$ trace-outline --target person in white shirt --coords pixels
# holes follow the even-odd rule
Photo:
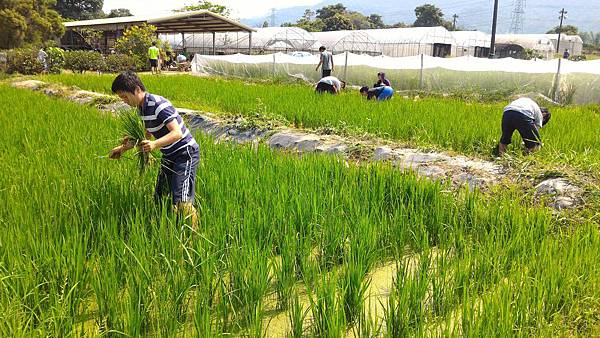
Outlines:
[[[328,76],[322,78],[317,84],[315,88],[316,93],[320,93],[327,92],[335,95],[341,92],[341,90],[345,88],[346,84],[345,82],[340,80],[336,77],[332,76]]]
[[[547,108],[542,108],[533,100],[526,97],[522,97],[512,102],[504,108],[502,123],[502,136],[499,143],[498,152],[500,156],[504,154],[508,145],[512,142],[512,135],[517,129],[523,140],[528,154],[539,149],[541,145],[541,139],[539,131],[543,126],[549,122],[551,114]]]

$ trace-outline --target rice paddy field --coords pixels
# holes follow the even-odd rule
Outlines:
[[[288,125],[319,130],[332,130],[336,133],[362,135],[366,133],[420,147],[442,149],[487,158],[491,157],[501,135],[500,125],[503,107],[507,104],[509,99],[496,103],[466,102],[458,99],[442,98],[404,99],[398,96],[392,101],[380,103],[368,102],[350,91],[338,97],[326,96],[315,96],[311,87],[304,85],[289,85],[266,83],[248,83],[237,80],[228,80],[180,75],[160,77],[147,76],[142,78],[148,88],[170,99],[176,106],[218,113],[251,116],[261,115]],[[600,126],[600,106],[596,105],[552,107],[552,121],[542,131],[544,146],[538,160],[571,165],[585,171],[597,171],[600,160],[600,149],[597,145]],[[57,82],[99,92],[109,93],[114,75],[82,75],[65,74],[41,77],[43,81]],[[520,141],[515,133],[514,144],[519,145]]]
[[[122,136],[121,120],[92,108],[0,84],[0,123],[6,127],[0,135],[0,323],[0,337],[132,336],[167,337],[425,337],[600,336],[600,234],[596,218],[570,217],[534,204],[518,187],[504,186],[491,193],[454,189],[444,183],[423,179],[382,163],[354,165],[338,157],[279,153],[261,145],[231,145],[196,134],[201,151],[196,193],[200,224],[196,231],[172,214],[166,204],[156,205],[152,198],[157,165],[140,174],[138,161],[132,153],[120,161],[110,161],[105,156]],[[310,88],[174,76],[142,77],[150,91],[171,99],[178,106],[214,111],[222,114],[265,115],[307,128],[332,128],[357,135],[366,132],[402,142],[487,157],[499,134],[500,105],[437,99],[395,100],[378,105],[363,101],[356,95],[314,97]],[[597,128],[600,118],[597,106],[556,109],[552,122],[544,132],[546,148],[536,156],[597,173]],[[43,78],[102,92],[109,90],[112,76],[66,75]]]

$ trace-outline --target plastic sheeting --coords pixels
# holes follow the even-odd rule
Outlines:
[[[397,58],[384,56],[374,56],[343,53],[334,55],[334,68],[333,75],[354,85],[370,85],[376,81],[376,73],[380,71],[386,72],[395,89],[422,89],[444,91],[458,90],[523,92],[532,91],[552,95],[556,88],[564,92],[562,96],[572,96],[572,102],[581,103],[600,102],[600,60],[580,62],[561,60],[560,83],[555,83],[559,60],[522,60],[509,58],[501,59],[490,59],[470,57],[438,58],[427,56],[417,56]],[[321,74],[315,68],[319,60],[319,55],[296,56],[280,53],[265,55],[247,55],[241,54],[218,56],[195,55],[192,64],[192,72],[198,74],[210,74],[253,78],[292,77],[311,82],[317,82]]]
[[[557,73],[558,59],[552,60],[524,60],[508,58],[498,59],[477,58],[468,56],[453,58],[439,58],[427,56],[423,56],[423,69],[439,68],[458,71],[473,72],[487,72],[532,73]],[[195,72],[203,72],[205,67],[210,67],[211,61],[219,61],[238,64],[277,64],[316,65],[320,59],[318,55],[299,57],[281,53],[265,55],[250,55],[240,54],[217,56],[195,55],[193,68]],[[350,66],[366,66],[381,69],[421,69],[421,56],[415,56],[398,58],[383,56],[373,56],[348,53],[346,62],[346,53],[334,55],[334,63],[337,67]],[[583,73],[600,75],[600,60],[576,62],[562,59],[561,74]]]

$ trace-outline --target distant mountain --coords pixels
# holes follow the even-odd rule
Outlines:
[[[432,3],[441,8],[447,20],[451,20],[453,14],[458,14],[457,26],[464,29],[471,30],[475,29],[486,32],[490,32],[493,12],[493,0],[438,0],[434,1],[420,0],[404,0],[375,2],[360,0],[327,0],[311,7],[293,7],[276,10],[276,27],[285,22],[296,22],[303,14],[306,9],[310,8],[315,11],[327,5],[342,3],[350,10],[358,11],[366,15],[371,14],[380,14],[387,24],[402,22],[411,24],[415,21],[414,8],[426,3]],[[564,6],[568,12],[568,17],[564,23],[574,25],[580,28],[580,31],[600,31],[600,1],[531,0],[527,0],[525,10],[523,29],[523,33],[544,33],[559,24],[558,13]],[[511,23],[514,1],[501,1],[499,6],[498,33],[510,33]],[[271,16],[256,18],[244,19],[243,22],[255,27],[260,27],[265,20],[270,23]]]

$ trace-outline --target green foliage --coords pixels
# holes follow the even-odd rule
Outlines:
[[[108,15],[106,16],[107,18],[122,17],[132,16],[133,15],[130,11],[129,9],[124,8],[120,8],[118,9],[111,9]]]
[[[420,99],[403,98],[398,94],[393,100],[375,105],[359,96],[349,93],[339,96],[323,96],[315,99],[313,87],[298,85],[275,86],[263,83],[248,85],[244,81],[201,78],[190,76],[146,77],[141,77],[147,87],[164,94],[177,106],[211,112],[238,115],[251,116],[255,114],[258,97],[265,115],[278,116],[295,126],[316,129],[328,126],[339,130],[350,129],[355,136],[366,133],[419,146],[440,148],[487,157],[492,156],[490,151],[497,143],[501,132],[499,126],[502,115],[502,108],[506,105],[511,94],[516,94],[513,89],[502,92],[479,88],[475,101],[465,103],[459,96],[454,98],[424,97]],[[594,167],[600,159],[600,149],[596,148],[597,138],[593,130],[600,129],[600,116],[591,107],[552,108],[552,121],[541,131],[544,146],[535,158]],[[59,77],[47,77],[52,81],[57,81],[91,90],[108,92],[114,76],[84,77],[73,75],[63,75]],[[499,82],[507,82],[507,78],[489,78],[495,86]],[[498,102],[492,103],[478,102],[488,100],[493,95]],[[515,139],[512,144],[517,148],[520,143]],[[448,81],[453,82],[457,79],[453,75]],[[395,77],[389,77],[395,85]],[[584,90],[578,86],[577,93]],[[550,85],[552,78],[551,74],[548,78]],[[578,154],[574,158],[567,154]]]
[[[63,68],[65,63],[65,57],[64,52],[61,48],[55,47],[50,47],[46,49],[47,56],[48,55],[47,59],[48,67],[48,72],[54,74],[59,74]]]
[[[383,23],[381,15],[373,14],[366,16],[361,13],[353,11],[348,11],[343,4],[339,3],[338,4],[326,6],[317,10],[315,18],[315,12],[310,9],[305,10],[304,15],[294,24],[286,23],[281,26],[296,26],[312,32],[317,31],[327,31],[346,30],[365,29],[384,28],[387,26]]]
[[[17,73],[25,75],[30,75],[37,74],[41,73],[44,69],[43,65],[38,59],[38,50],[34,48],[23,48],[19,49],[14,49],[8,52],[7,57],[7,73]]]
[[[152,42],[157,41],[157,46],[160,50],[160,55],[162,60],[166,59],[167,53],[171,53],[172,50],[168,42],[156,40],[156,27],[148,24],[144,24],[139,26],[133,26],[124,31],[123,35],[116,42],[115,49],[118,53],[131,56],[135,59],[136,68],[139,70],[145,70],[149,69],[148,59],[147,55],[149,46],[152,46]]]
[[[418,27],[429,27],[442,26],[444,25],[443,14],[442,10],[434,5],[428,4],[423,5],[415,8],[416,19],[413,26]]]
[[[280,336],[267,328],[273,315],[285,317],[268,307],[275,287],[270,266],[286,255],[286,276],[292,273],[292,256],[303,268],[288,297],[293,337],[305,335],[303,325],[319,337],[345,337],[352,322],[370,321],[361,314],[368,283],[367,270],[374,273],[372,293],[384,290],[381,301],[385,308],[384,335],[391,337],[426,336],[504,337],[517,335],[538,336],[594,336],[599,325],[600,235],[597,224],[590,221],[575,222],[536,207],[527,207],[523,191],[504,186],[498,195],[464,191],[449,193],[447,185],[419,178],[386,165],[349,166],[338,158],[318,155],[295,156],[273,152],[264,145],[233,145],[196,135],[202,153],[196,197],[202,207],[199,230],[191,236],[167,206],[155,205],[151,197],[155,177],[131,175],[134,161],[110,161],[102,158],[121,132],[120,120],[87,107],[0,85],[0,106],[11,107],[0,114],[0,123],[11,127],[0,133],[0,199],[6,207],[0,208],[0,285],[0,336],[58,337],[120,334],[130,336],[201,336]],[[328,271],[319,270],[310,254],[334,242],[347,243],[341,264]],[[320,234],[327,230],[332,236],[327,242],[321,241]]]
[[[125,71],[132,70],[136,70],[136,61],[134,57],[128,55],[116,54],[111,54],[106,56],[104,60],[104,68],[102,69],[104,72],[115,73],[119,73]]]
[[[102,11],[103,4],[103,0],[56,0],[56,4],[54,7],[60,14],[64,18],[74,20],[87,20],[92,19],[103,18],[104,14]]]
[[[65,63],[64,67],[75,72],[82,73],[86,71],[99,71],[105,68],[103,56],[98,52],[92,51],[66,51],[65,54]]]
[[[556,26],[547,32],[547,34],[556,34],[561,33],[569,35],[579,35],[579,31],[578,27],[571,25],[563,25],[561,31],[560,26]]]
[[[24,0],[22,1],[0,1],[0,49],[18,48],[27,43],[36,45],[40,45],[44,42],[62,36],[64,29],[60,15],[49,7],[53,2],[44,0]]]
[[[205,10],[225,16],[229,16],[231,12],[230,8],[226,6],[215,3],[205,0],[200,0],[197,4],[193,5],[187,5],[181,8],[173,11],[176,12],[181,12],[194,11]]]
[[[356,29],[351,20],[351,19],[344,15],[339,13],[334,15],[323,20],[324,26],[325,26],[323,30],[326,31],[349,30]]]

